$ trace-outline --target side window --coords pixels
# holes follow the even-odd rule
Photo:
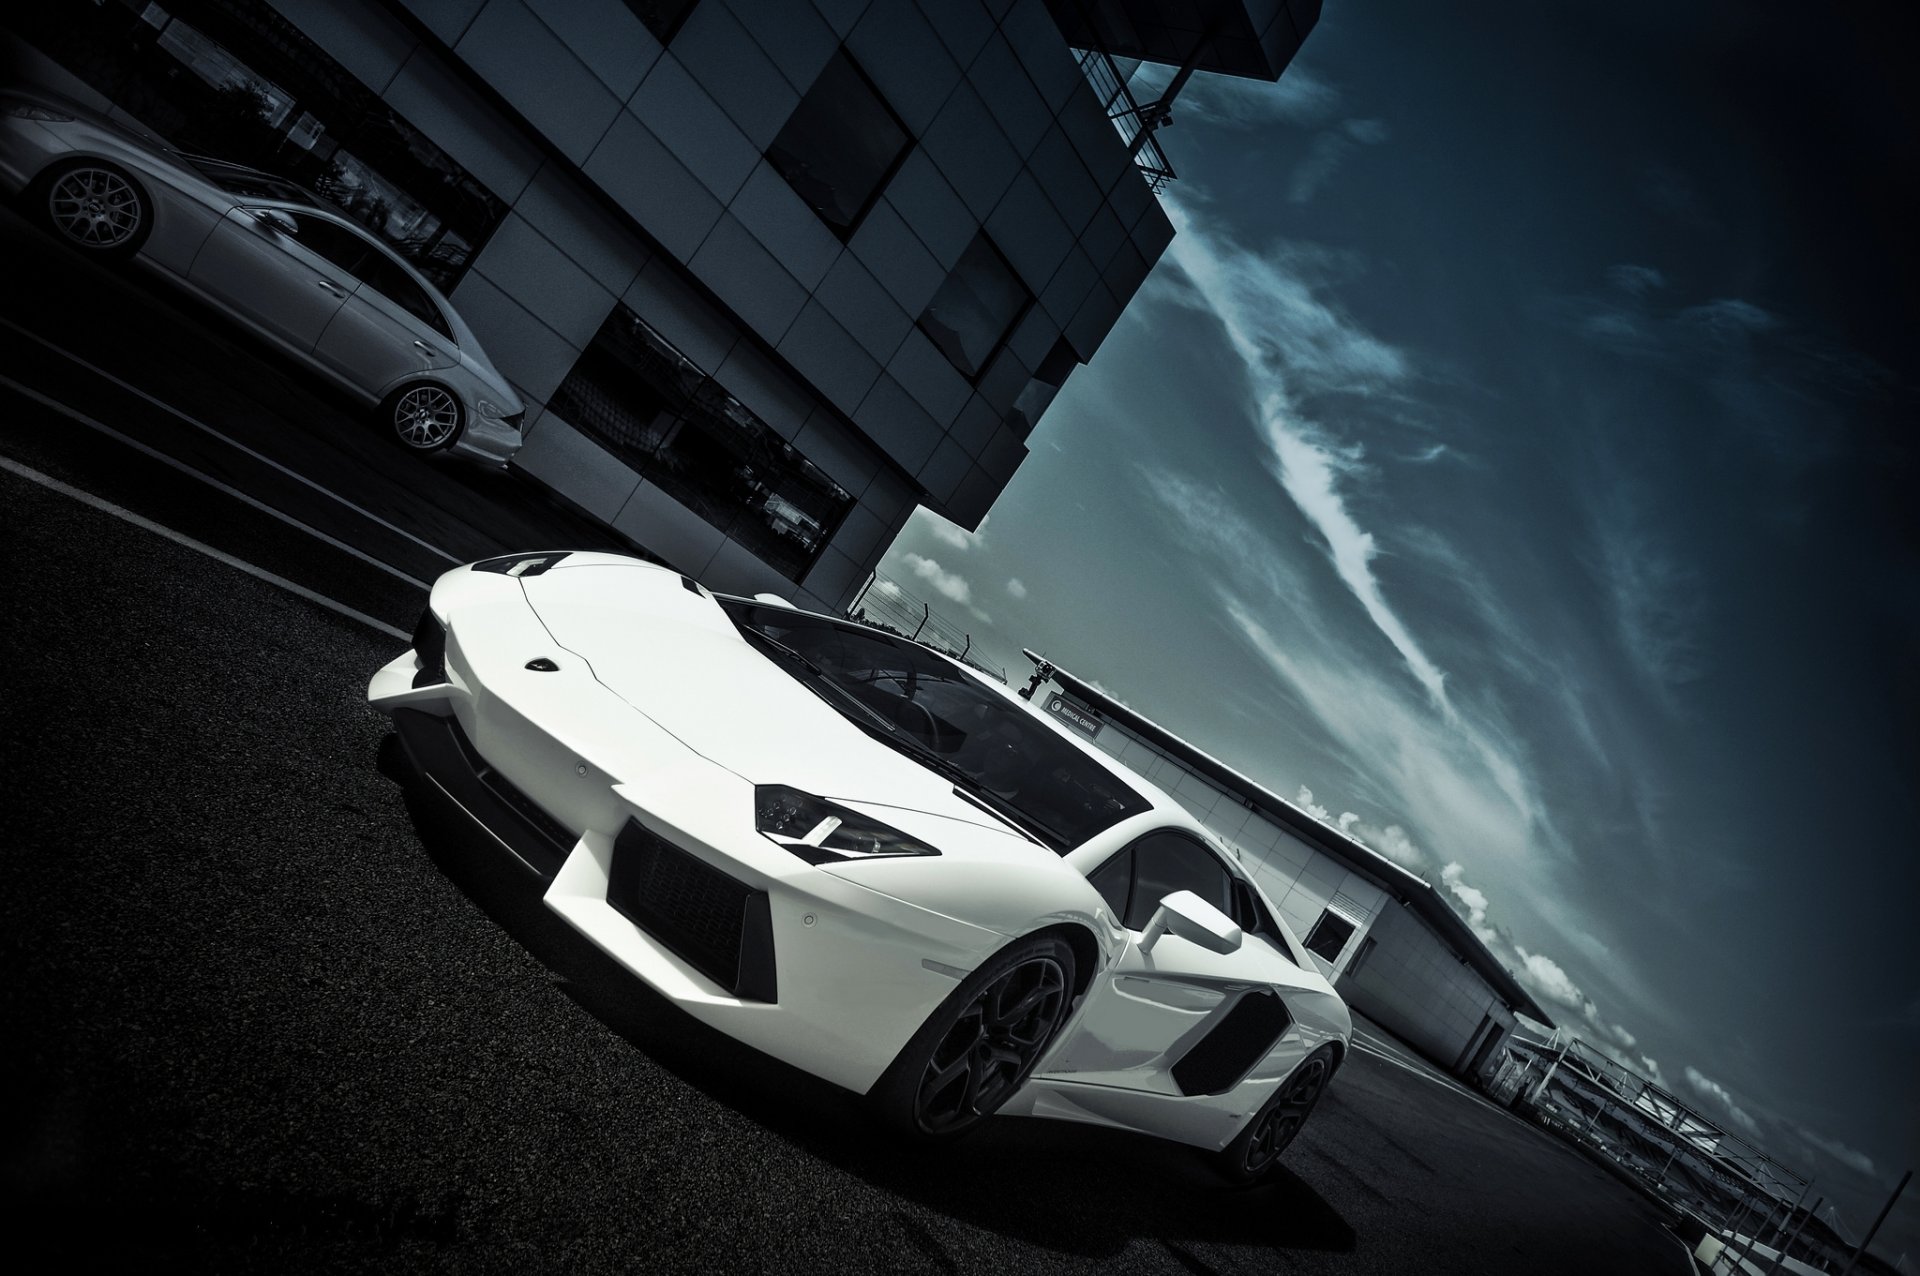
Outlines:
[[[297,229],[293,238],[306,249],[320,256],[342,270],[357,276],[361,260],[370,252],[366,242],[353,233],[322,218],[296,213],[290,215]]]
[[[910,147],[911,135],[864,74],[841,49],[828,62],[765,154],[770,164],[838,237],[849,239]]]
[[[355,273],[362,281],[429,326],[450,342],[455,339],[445,318],[431,297],[399,264],[377,249],[370,248]]]
[[[1304,941],[1304,947],[1329,962],[1335,961],[1356,928],[1354,924],[1329,908],[1323,911]]]
[[[1229,917],[1234,915],[1233,876],[1208,849],[1184,834],[1165,832],[1150,834],[1135,843],[1132,852],[1134,864],[1134,881],[1124,920],[1129,929],[1144,930],[1162,899],[1168,894],[1188,889]]]
[[[1124,920],[1127,914],[1127,906],[1133,878],[1133,851],[1129,848],[1116,854],[1089,876],[1089,881],[1101,895],[1116,918]]]

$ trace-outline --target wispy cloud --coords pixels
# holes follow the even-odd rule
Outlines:
[[[910,522],[940,542],[954,549],[964,552],[970,551],[983,542],[991,515],[983,516],[978,527],[973,532],[960,527],[924,506],[918,506],[912,513]]]
[[[1028,595],[1028,587],[1017,577],[1008,579],[1005,587],[1008,594],[1015,599],[1025,599]]]
[[[1349,119],[1337,127],[1323,130],[1314,137],[1307,155],[1294,169],[1289,178],[1288,200],[1295,204],[1307,204],[1321,191],[1350,154],[1360,145],[1380,145],[1388,139],[1390,132],[1383,121],[1368,119]]]
[[[1846,1167],[1864,1176],[1872,1176],[1876,1173],[1875,1164],[1871,1157],[1839,1140],[1826,1137],[1801,1125],[1792,1125],[1793,1131],[1806,1143]]]
[[[900,559],[912,573],[944,598],[963,607],[982,623],[991,623],[991,617],[975,603],[971,584],[965,576],[942,566],[936,559],[908,551]]]
[[[1226,128],[1256,130],[1278,125],[1314,126],[1333,118],[1341,109],[1342,95],[1336,87],[1305,64],[1296,60],[1278,82],[1272,83],[1221,75],[1202,75],[1191,80],[1174,105],[1177,120],[1191,119]],[[1158,64],[1142,64],[1132,84],[1135,97],[1143,101],[1160,95],[1174,71]]]
[[[1594,534],[1598,556],[1595,575],[1609,601],[1621,646],[1642,678],[1664,696],[1699,677],[1705,670],[1704,653],[1698,636],[1704,619],[1704,594],[1696,574],[1672,547],[1657,534],[1646,511],[1647,500],[1634,485],[1622,483],[1614,488],[1597,513]]]
[[[1686,1081],[1696,1092],[1714,1101],[1721,1111],[1744,1133],[1753,1137],[1759,1137],[1761,1133],[1759,1122],[1742,1107],[1740,1101],[1723,1085],[1702,1073],[1689,1064],[1683,1074]]]
[[[1614,287],[1630,296],[1642,297],[1666,286],[1666,278],[1658,268],[1633,264],[1619,264],[1608,268],[1607,278]]]
[[[1442,882],[1446,890],[1465,908],[1469,925],[1477,937],[1491,947],[1499,937],[1488,922],[1489,899],[1483,891],[1466,883],[1464,879],[1464,869],[1458,861],[1447,863],[1442,872]]]

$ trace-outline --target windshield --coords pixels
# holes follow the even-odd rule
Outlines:
[[[829,681],[894,729],[881,736],[909,755],[932,758],[966,790],[1011,814],[1062,854],[1123,819],[1148,809],[1150,804],[1097,761],[1055,733],[1023,708],[917,644],[857,625],[739,600],[719,600],[737,625],[771,638],[802,656],[812,667],[782,660],[779,665],[797,677]],[[847,706],[847,716],[865,724],[869,717]]]

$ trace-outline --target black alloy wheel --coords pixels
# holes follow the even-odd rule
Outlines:
[[[1334,1070],[1335,1056],[1331,1046],[1323,1046],[1314,1051],[1286,1078],[1240,1133],[1219,1154],[1219,1166],[1225,1175],[1236,1182],[1253,1183],[1267,1176],[1299,1132],[1324,1092]]]
[[[464,422],[462,407],[451,391],[438,383],[422,381],[403,386],[387,398],[382,407],[381,415],[391,432],[390,437],[410,451],[435,452],[449,447],[459,435]]]
[[[99,161],[75,161],[52,168],[35,181],[33,199],[45,225],[66,242],[98,257],[125,257],[137,251],[151,230],[151,206],[145,193],[130,175],[115,165]]]
[[[926,1022],[870,1093],[883,1120],[904,1134],[927,1139],[951,1138],[971,1129],[1005,1103],[1024,1082],[1066,1018],[1072,999],[1074,964],[1072,950],[1063,939],[1039,935],[1012,944],[968,977]]]

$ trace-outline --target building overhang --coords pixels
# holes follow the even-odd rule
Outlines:
[[[1270,81],[1278,79],[1320,17],[1321,0],[1047,0],[1049,9],[1070,46],[1099,49],[1116,58],[1140,59],[1180,67],[1192,63],[1195,70]]]

